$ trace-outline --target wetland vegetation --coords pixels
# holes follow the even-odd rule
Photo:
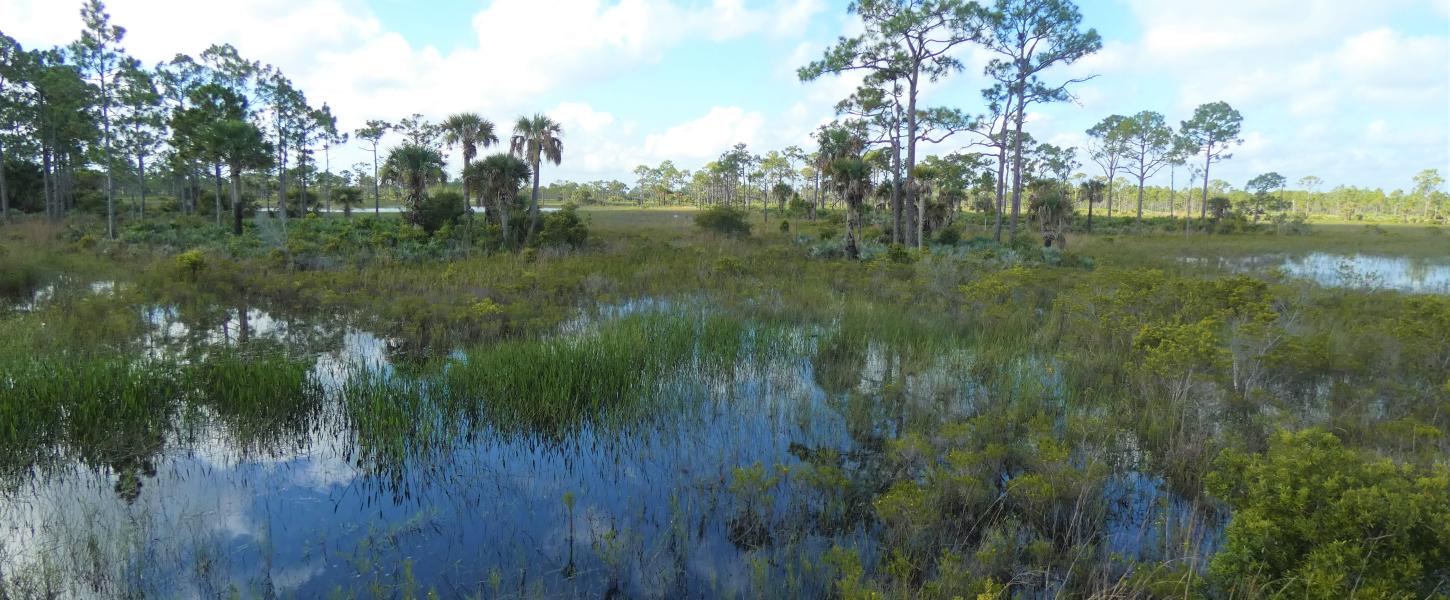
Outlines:
[[[316,108],[281,72],[220,45],[149,68],[127,57],[100,1],[87,1],[82,39],[71,47],[29,52],[0,34],[0,41],[0,462],[0,600],[40,598],[1105,598],[1450,598],[1450,239],[1439,171],[1420,172],[1410,193],[1375,193],[1263,173],[1239,189],[1208,176],[1242,142],[1242,116],[1226,102],[1203,103],[1175,128],[1155,111],[1110,116],[1086,132],[1085,156],[1105,168],[1102,178],[1081,173],[1076,149],[1035,141],[1023,127],[1033,106],[1066,100],[1083,80],[1055,72],[1099,51],[1103,41],[1064,0],[852,2],[862,28],[798,70],[802,82],[861,71],[861,83],[810,142],[758,155],[740,143],[692,173],[666,163],[636,168],[639,183],[540,181],[565,160],[565,126],[545,114],[521,117],[507,133],[476,113],[370,121],[352,132],[373,159],[336,173],[328,153],[349,141],[326,104]],[[959,72],[967,47],[989,54],[984,115],[916,104],[919,87]],[[966,151],[927,155],[954,134],[979,138]],[[1153,179],[1165,167],[1191,173],[1191,191]],[[450,180],[446,151],[460,151],[459,177]]]
[[[972,597],[976,595],[1252,596],[1342,589],[1350,572],[1361,589],[1435,596],[1446,574],[1450,297],[1320,283],[1277,268],[1246,270],[1229,261],[1260,245],[1285,253],[1433,251],[1445,238],[1422,227],[1370,233],[1361,225],[1324,225],[1301,237],[1153,234],[1084,237],[1069,256],[969,239],[923,252],[874,250],[864,263],[813,256],[831,217],[741,239],[694,228],[690,210],[585,209],[590,243],[513,255],[480,243],[447,258],[390,255],[359,244],[305,258],[336,266],[305,269],[218,230],[179,222],[169,236],[213,236],[186,252],[162,239],[77,244],[67,232],[97,223],[12,222],[4,232],[4,267],[37,275],[5,304],[3,372],[4,588],[6,595],[424,595],[795,595]],[[327,218],[291,229],[294,247],[363,228],[396,236],[410,227],[398,218]]]

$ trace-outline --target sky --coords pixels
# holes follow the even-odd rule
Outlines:
[[[475,111],[496,122],[504,139],[520,114],[548,113],[564,127],[564,163],[543,168],[543,179],[634,181],[633,167],[671,159],[680,168],[696,169],[739,141],[758,153],[794,144],[810,150],[810,132],[833,117],[835,103],[853,90],[859,79],[848,75],[801,83],[795,72],[841,36],[859,33],[860,25],[842,0],[238,0],[220,3],[191,0],[110,0],[112,21],[128,29],[124,49],[151,65],[180,53],[195,55],[212,43],[232,43],[245,57],[278,66],[318,105],[326,101],[348,131],[373,118],[394,121],[416,112],[436,120],[458,111]],[[1450,175],[1450,0],[1082,0],[1083,25],[1103,35],[1103,50],[1077,63],[1048,72],[1048,79],[1096,76],[1075,88],[1074,102],[1032,107],[1026,128],[1037,140],[1081,147],[1087,129],[1107,115],[1155,110],[1177,125],[1201,103],[1226,100],[1243,114],[1243,144],[1212,175],[1240,188],[1256,174],[1277,171],[1293,182],[1308,174],[1320,177],[1326,190],[1338,185],[1409,189],[1414,174],[1429,167]],[[0,28],[29,48],[65,44],[79,36],[79,0],[0,0]],[[977,47],[963,46],[959,56],[967,68],[923,90],[922,104],[981,112],[982,68],[989,57]],[[932,146],[927,153],[974,151],[967,136]],[[335,169],[366,158],[355,144],[333,159]],[[1094,176],[1100,170],[1080,152],[1081,172]]]

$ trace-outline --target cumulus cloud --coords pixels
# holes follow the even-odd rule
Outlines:
[[[646,136],[644,143],[645,152],[652,157],[695,159],[711,159],[738,143],[756,146],[764,119],[760,113],[746,111],[739,107],[717,107],[701,117],[672,127],[661,133]]]

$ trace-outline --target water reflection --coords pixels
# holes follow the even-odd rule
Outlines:
[[[885,479],[882,455],[887,442],[909,427],[969,416],[987,399],[982,384],[968,375],[975,359],[967,350],[922,354],[815,327],[772,339],[784,351],[743,355],[733,364],[711,369],[688,359],[646,388],[649,409],[627,423],[580,420],[564,434],[530,435],[513,424],[491,422],[486,410],[461,410],[428,392],[430,378],[449,368],[449,360],[401,365],[389,340],[335,321],[290,317],[243,306],[194,309],[151,307],[143,345],[156,361],[263,347],[309,358],[308,380],[321,391],[253,406],[216,397],[183,397],[173,410],[157,412],[139,431],[115,436],[129,444],[121,452],[88,455],[84,447],[67,452],[59,468],[36,470],[0,497],[0,574],[21,597],[32,584],[70,598],[108,598],[135,593],[153,597],[324,596],[338,588],[401,595],[433,588],[444,597],[481,592],[490,595],[734,596],[749,593],[761,564],[795,596],[821,596],[829,590],[829,573],[802,567],[837,543],[876,552],[867,521],[871,498]],[[417,405],[388,406],[402,419],[397,429],[362,424],[343,396],[361,374],[425,387]],[[831,494],[783,478],[744,498],[732,484],[749,464],[764,469],[837,469],[853,482]],[[1163,513],[1142,508],[1173,497],[1141,479],[1108,490],[1125,499],[1121,528],[1149,529]],[[625,315],[667,311],[699,312],[676,303],[642,301],[596,311],[603,316],[569,323],[559,335],[575,335]],[[1009,365],[1004,376],[1061,399],[1061,383],[1040,360]]]
[[[1436,259],[1420,257],[1386,256],[1362,254],[1337,254],[1316,252],[1302,255],[1275,254],[1233,258],[1219,257],[1214,259],[1192,258],[1189,262],[1209,262],[1223,268],[1239,272],[1260,272],[1276,268],[1291,277],[1307,279],[1325,287],[1339,287],[1370,290],[1384,289],[1413,293],[1450,294],[1450,263],[1443,257]]]

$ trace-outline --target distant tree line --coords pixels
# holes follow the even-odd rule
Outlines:
[[[14,212],[42,213],[56,219],[76,210],[104,213],[109,237],[116,237],[118,218],[146,218],[149,198],[158,190],[166,192],[165,211],[210,216],[220,226],[229,213],[232,230],[241,234],[244,219],[258,207],[286,219],[337,205],[349,214],[371,194],[375,213],[380,211],[384,188],[407,208],[410,218],[425,226],[467,212],[471,203],[484,210],[489,220],[526,243],[538,229],[539,174],[544,163],[562,162],[562,127],[545,115],[518,118],[506,151],[475,162],[479,149],[500,144],[493,123],[473,113],[459,113],[435,125],[416,113],[395,123],[375,119],[349,133],[340,131],[330,106],[313,102],[277,67],[245,59],[231,45],[213,45],[194,57],[184,54],[148,67],[125,52],[126,29],[113,23],[101,0],[86,0],[81,10],[82,30],[78,40],[64,47],[27,49],[0,31],[0,222],[8,221]],[[432,192],[447,181],[444,150],[457,148],[463,155],[462,195]],[[361,143],[373,161],[334,169],[332,151],[349,142]],[[527,205],[511,210],[525,187],[529,190]],[[396,133],[402,141],[385,149],[384,138]]]

